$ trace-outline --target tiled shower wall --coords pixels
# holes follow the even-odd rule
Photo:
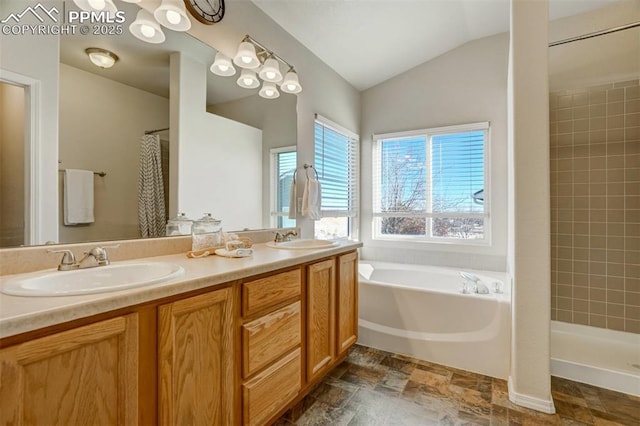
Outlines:
[[[637,79],[581,89],[550,93],[551,223],[552,319],[556,320],[636,333],[640,333],[640,87]]]

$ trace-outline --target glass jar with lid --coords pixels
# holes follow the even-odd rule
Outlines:
[[[222,232],[221,221],[212,217],[211,213],[205,213],[203,217],[195,221],[194,221],[192,229],[192,250],[200,250],[220,246],[222,243]]]
[[[185,213],[178,213],[177,217],[172,219],[168,220],[166,227],[166,236],[185,235],[191,234],[193,221],[187,217]]]

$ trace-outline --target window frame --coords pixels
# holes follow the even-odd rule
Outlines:
[[[411,242],[427,244],[442,244],[472,246],[492,246],[491,230],[492,226],[491,205],[491,184],[490,153],[491,126],[489,121],[464,124],[380,134],[373,134],[372,167],[372,239],[378,241],[394,241]],[[432,163],[431,152],[432,140],[434,136],[467,132],[484,131],[483,147],[484,189],[483,197],[484,213],[459,213],[455,214],[430,212],[414,214],[382,213],[379,205],[380,200],[375,197],[381,192],[381,146],[383,141],[421,137],[425,137],[425,160],[428,166],[427,185],[431,185],[431,171]],[[484,219],[484,238],[480,239],[445,238],[431,236],[427,234],[423,235],[386,235],[381,233],[382,217],[423,217],[427,219],[441,217],[463,218],[467,217]],[[427,191],[427,205],[431,205],[430,195],[432,191]],[[429,234],[433,231],[429,230]]]
[[[348,222],[347,224],[348,230],[346,239],[357,241],[359,237],[360,198],[360,136],[357,134],[321,115],[316,113],[314,116],[314,135],[317,123],[347,138],[353,145],[353,169],[355,177],[354,186],[354,198],[351,203],[354,208],[346,214],[340,214],[336,215],[334,210],[324,210],[321,205],[321,218],[329,218],[346,217]],[[316,157],[315,135],[314,138],[314,167],[315,169]],[[314,237],[317,236],[314,222]],[[317,170],[319,177],[321,172]]]
[[[279,154],[287,152],[295,152],[297,157],[297,145],[291,145],[289,146],[279,147],[270,149],[270,167],[269,171],[270,177],[270,222],[272,227],[281,227],[278,222],[280,217],[284,217],[288,218],[289,213],[280,211],[278,209],[278,187],[277,164]],[[282,194],[287,199],[289,198],[289,194]],[[295,173],[295,166],[292,172]]]

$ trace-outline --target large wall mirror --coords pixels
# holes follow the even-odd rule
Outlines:
[[[236,83],[237,77],[219,77],[208,71],[217,51],[187,34],[165,30],[166,42],[154,45],[139,41],[128,32],[128,25],[135,18],[138,6],[117,0],[117,8],[125,11],[127,20],[120,35],[65,35],[58,37],[4,37],[1,47],[21,71],[0,73],[0,170],[0,248],[33,244],[78,242],[141,238],[138,212],[140,200],[138,194],[141,154],[141,143],[146,133],[160,140],[165,219],[182,212],[194,220],[208,212],[221,220],[225,231],[295,225],[295,221],[270,213],[282,210],[273,194],[278,186],[285,187],[287,181],[281,179],[295,163],[295,147],[297,136],[296,95],[282,93],[278,99],[264,99],[258,96],[258,89],[242,89]],[[94,221],[89,224],[65,225],[64,174],[65,169],[79,169],[105,173],[94,177],[93,196]],[[42,146],[35,151],[29,141],[33,134],[33,113],[30,109],[34,89],[28,82],[57,78],[57,101],[52,104],[45,101],[51,98],[50,88],[44,84],[38,95],[43,99],[37,112],[44,123],[39,135]],[[92,64],[86,52],[86,48],[101,48],[117,54],[118,60],[112,68],[104,69]],[[11,6],[22,11],[25,2],[9,0],[2,9],[3,17]],[[46,223],[49,215],[57,216],[54,233]],[[45,123],[55,110],[57,123]],[[50,51],[59,42],[59,53]],[[74,8],[73,2],[67,0],[66,8]],[[29,210],[37,205],[38,215]],[[50,136],[57,126],[57,138]]]

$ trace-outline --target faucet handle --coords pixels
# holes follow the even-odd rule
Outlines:
[[[76,265],[76,260],[74,254],[71,250],[67,249],[62,249],[58,250],[47,250],[47,252],[52,253],[63,253],[63,256],[58,266],[58,270],[66,270]]]

